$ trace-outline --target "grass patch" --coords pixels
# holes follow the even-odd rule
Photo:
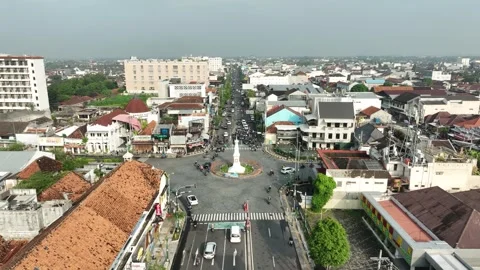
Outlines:
[[[242,166],[246,167],[245,168],[245,174],[249,174],[253,173],[254,169],[254,167],[248,164],[243,164]]]
[[[113,163],[119,163],[123,162],[123,158],[119,157],[117,158],[85,158],[90,162],[96,162]]]
[[[124,108],[128,103],[129,101],[135,97],[134,95],[116,95],[114,96],[108,97],[101,100],[98,100],[90,102],[89,105],[96,106],[111,106],[120,107]],[[135,96],[141,99],[142,101],[146,102],[146,100],[152,95],[142,94]]]
[[[228,170],[230,166],[228,165],[230,164],[225,164],[220,167],[220,171],[223,173],[228,173]]]
[[[66,174],[62,173],[42,172],[41,172],[37,172],[31,176],[27,179],[22,181],[13,188],[18,189],[36,189],[37,193],[38,194],[39,194],[54,184],[59,180]]]

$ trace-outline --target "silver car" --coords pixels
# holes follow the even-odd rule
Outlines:
[[[216,243],[214,242],[207,242],[204,250],[204,254],[203,255],[205,259],[213,259],[215,257],[216,247]]]

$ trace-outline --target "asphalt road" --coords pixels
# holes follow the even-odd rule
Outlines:
[[[186,195],[193,194],[197,197],[199,204],[192,207],[189,215],[199,221],[198,227],[194,228],[188,223],[175,258],[175,267],[183,269],[246,269],[246,264],[253,264],[253,269],[298,269],[295,249],[287,244],[290,234],[287,224],[283,219],[283,210],[280,203],[279,188],[293,179],[292,175],[280,175],[281,166],[290,166],[294,168],[294,164],[277,160],[264,153],[260,148],[256,151],[251,151],[249,146],[240,145],[240,160],[254,160],[261,164],[263,172],[254,178],[243,179],[223,178],[211,174],[203,175],[194,165],[195,161],[201,164],[211,161],[211,154],[206,157],[198,156],[173,159],[148,159],[147,163],[165,171],[170,177],[170,191],[179,190],[185,192],[178,200],[184,204]],[[242,233],[242,243],[238,244],[229,243],[228,235],[231,222],[245,222],[243,204],[248,201],[251,223],[251,233]],[[203,252],[204,244],[209,241],[217,242],[217,252],[214,260],[208,260],[202,259],[199,266],[193,265],[196,251],[201,256]],[[233,161],[233,148],[231,142],[224,152],[220,152],[216,160]],[[235,103],[241,102],[240,93],[234,90],[242,88],[237,79],[237,86],[233,87]],[[244,109],[240,108],[231,117],[246,118],[250,117],[243,114]],[[232,124],[229,128],[229,135],[234,133],[237,120],[233,119]],[[214,222],[216,228],[214,232],[208,231],[208,226]],[[299,175],[305,179],[307,169],[299,170]],[[196,184],[196,188],[179,189],[183,186]],[[276,173],[270,177],[265,173],[272,170]],[[235,266],[233,266],[234,254],[235,248],[237,252],[235,259]],[[269,185],[273,190],[267,192]],[[226,229],[220,229],[222,223]],[[269,204],[267,197],[272,197]],[[218,132],[223,135],[221,128]]]
[[[254,221],[251,225],[251,232],[242,232],[241,239],[241,243],[231,243],[229,237],[230,232],[229,227],[211,231],[211,223],[198,225],[197,228],[192,228],[188,234],[184,250],[178,251],[181,256],[180,265],[180,269],[184,270],[193,269],[220,269],[224,270],[237,269],[245,269],[249,266],[254,266],[247,269],[283,269],[287,270],[298,269],[295,249],[288,244],[290,233],[287,225],[285,221]],[[215,242],[217,246],[215,258],[211,260],[203,258],[204,247],[207,242]]]

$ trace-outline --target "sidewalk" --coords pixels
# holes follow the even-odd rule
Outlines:
[[[280,193],[281,203],[285,213],[286,220],[289,226],[297,254],[298,259],[302,270],[310,270],[314,269],[313,263],[309,257],[309,252],[306,240],[301,225],[300,225],[295,213],[292,209],[289,203],[287,196],[285,195],[284,188],[281,188]]]
[[[146,266],[154,266],[163,267],[167,270],[171,269],[173,259],[177,250],[179,243],[179,239],[173,240],[174,233],[176,221],[174,215],[165,219],[162,224],[158,232],[155,236],[154,259]],[[179,236],[182,232],[184,228],[185,218],[184,218],[179,221],[179,227],[181,228]]]
[[[293,162],[304,163],[311,163],[311,161],[305,160],[297,160],[290,158],[285,157],[280,155],[276,153],[268,146],[264,146],[263,148],[265,153],[276,159],[281,160]]]

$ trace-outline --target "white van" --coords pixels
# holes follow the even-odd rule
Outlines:
[[[232,226],[230,232],[230,242],[233,243],[240,243],[241,241],[241,231],[239,226]]]

